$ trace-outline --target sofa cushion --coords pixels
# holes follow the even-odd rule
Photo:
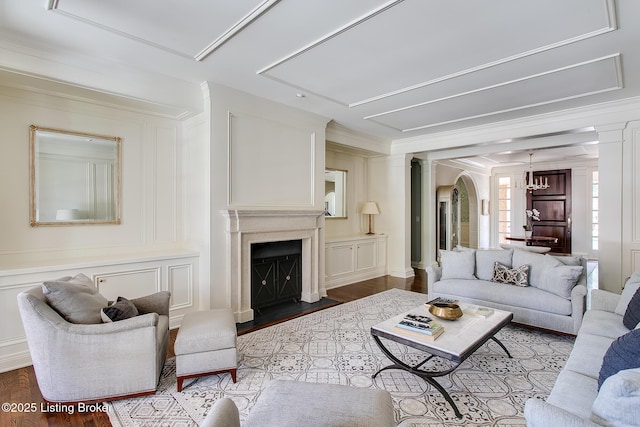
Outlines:
[[[451,251],[441,250],[441,256],[442,274],[441,279],[475,279],[474,273],[475,271],[475,250],[455,251]]]
[[[433,285],[433,293],[449,295],[453,297],[465,296],[464,298],[477,301],[478,305],[482,301],[492,302],[498,304],[521,307],[543,312],[564,315],[570,315],[572,310],[571,301],[548,292],[531,287],[522,287],[476,279],[472,280],[453,279],[437,281]]]
[[[541,280],[541,275],[546,269],[564,265],[561,261],[552,256],[535,253],[519,249],[514,249],[512,267],[515,268],[524,265],[529,265],[529,279],[528,281],[531,286],[539,287]]]
[[[540,277],[540,281],[537,286],[538,288],[555,294],[565,298],[571,298],[571,291],[576,284],[583,270],[582,266],[561,265],[556,267],[548,268],[544,269]]]
[[[101,310],[101,318],[104,323],[108,323],[123,320],[134,317],[138,315],[138,311],[135,305],[129,300],[123,297],[118,297],[117,302]]]
[[[42,286],[43,293],[48,304],[60,314],[67,322],[82,324],[95,324],[102,323],[101,312],[102,308],[107,307],[108,303],[107,299],[99,293],[91,280],[85,274],[79,274],[73,277],[68,276],[55,280],[49,281],[45,281]]]
[[[604,357],[598,380],[598,387],[601,387],[603,382],[609,377],[622,370],[636,368],[640,368],[640,329],[633,330],[615,340],[608,349]]]
[[[593,402],[597,396],[598,390],[597,382],[595,379],[567,369],[563,369],[558,376],[549,397],[547,398],[547,402],[574,414],[584,419],[588,419],[590,416]]]
[[[593,403],[591,419],[595,422],[602,425],[619,426],[637,426],[640,419],[640,369],[630,369],[621,371],[604,381],[596,398]]]
[[[523,287],[528,287],[528,277],[529,265],[524,265],[512,269],[496,261],[494,264],[494,273],[491,281],[499,283],[512,284]]]
[[[632,329],[636,327],[640,322],[640,289],[638,289],[633,296],[630,301],[625,312],[623,319],[623,323],[627,328]]]
[[[584,333],[606,337],[612,340],[628,332],[629,331],[622,322],[622,316],[607,311],[590,309],[586,311],[583,317],[582,325],[580,330],[580,334]]]
[[[512,265],[513,248],[508,250],[477,250],[475,253],[475,264],[476,272],[475,276],[479,279],[488,281],[493,278],[495,261],[511,269]]]
[[[640,272],[634,272],[631,276],[626,282],[615,309],[615,313],[624,316],[628,305],[631,300],[633,296],[640,287]]]
[[[565,369],[570,370],[591,378],[597,382],[602,365],[603,358],[610,346],[613,339],[608,337],[586,333],[581,330],[575,339],[574,347],[565,364]]]

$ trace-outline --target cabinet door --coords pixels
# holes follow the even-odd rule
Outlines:
[[[332,246],[330,250],[330,257],[329,261],[330,271],[330,276],[335,276],[341,274],[349,273],[355,271],[355,263],[354,244],[349,244],[347,245],[340,245]]]
[[[301,293],[300,257],[288,257],[285,259],[281,259],[277,261],[278,275],[277,281],[278,285],[278,300],[294,299],[299,300]]]
[[[369,242],[360,242],[356,244],[356,269],[361,270],[375,267],[376,265],[377,252],[376,248],[377,244],[373,241]]]
[[[268,259],[261,262],[253,263],[251,276],[252,284],[252,307],[257,308],[263,307],[269,305],[277,299],[276,278],[277,280],[277,262],[272,259]]]
[[[152,267],[154,268],[99,274],[94,277],[94,282],[100,293],[106,297],[109,301],[114,301],[120,296],[130,299],[149,295],[161,290],[161,280],[160,267]]]

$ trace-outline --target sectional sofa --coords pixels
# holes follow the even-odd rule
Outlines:
[[[459,247],[452,251],[441,251],[440,266],[430,266],[426,268],[429,298],[443,297],[469,303],[496,308],[512,312],[514,316],[513,322],[574,335],[578,333],[586,306],[586,259],[581,257],[541,254],[519,249],[504,249],[478,250]]]

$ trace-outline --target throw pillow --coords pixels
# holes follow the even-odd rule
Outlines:
[[[595,422],[599,425],[614,426],[637,426],[640,419],[640,406],[638,403],[640,400],[640,369],[630,369],[621,371],[610,377],[603,383],[597,396],[592,405],[592,409],[591,420]]]
[[[441,280],[452,279],[477,279],[474,275],[475,267],[475,250],[455,251],[449,251],[441,250],[441,259],[442,273]]]
[[[139,314],[156,313],[160,315],[169,315],[169,311],[168,311],[171,294],[169,291],[161,291],[150,295],[130,300],[136,307]]]
[[[630,301],[625,312],[623,319],[623,323],[626,327],[630,329],[634,329],[640,322],[640,289],[638,289],[633,296]]]
[[[529,266],[525,265],[512,269],[508,268],[507,266],[503,265],[496,261],[494,265],[494,273],[491,281],[500,283],[511,284],[523,287],[528,286],[528,280],[527,282]]]
[[[138,315],[138,311],[135,305],[129,300],[123,297],[118,297],[117,302],[101,310],[101,318],[104,323],[108,323],[123,320],[134,317]]]
[[[494,265],[496,261],[510,268],[513,254],[513,249],[509,249],[507,250],[480,250],[476,251],[476,275],[478,279],[489,281],[492,280],[494,273]]]
[[[555,294],[564,298],[570,299],[572,290],[578,282],[583,270],[583,266],[577,266],[564,265],[546,269],[542,272],[538,288]]]
[[[52,281],[45,281],[42,286],[43,293],[47,303],[63,317],[67,322],[82,324],[95,324],[102,323],[100,312],[102,308],[107,307],[108,302],[106,298],[100,294],[97,289],[89,278],[82,273],[72,277],[68,276]]]
[[[552,256],[535,253],[520,249],[514,249],[512,267],[515,268],[524,265],[529,265],[529,275],[528,282],[531,286],[538,287],[541,281],[541,275],[545,269],[565,265],[560,261]]]
[[[600,388],[605,380],[611,376],[622,370],[640,368],[640,329],[635,329],[617,338],[611,345],[605,354],[599,375],[598,382],[598,388]]]
[[[634,272],[631,276],[626,282],[614,312],[619,315],[624,316],[628,305],[631,299],[636,292],[640,287],[640,272]]]

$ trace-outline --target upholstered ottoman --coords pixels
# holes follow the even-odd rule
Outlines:
[[[242,427],[298,427],[302,426],[325,427],[395,427],[394,408],[390,393],[385,390],[360,388],[351,386],[319,383],[309,383],[290,380],[271,380],[261,393]],[[217,399],[200,427],[240,427],[239,409],[230,398]]]
[[[243,426],[252,427],[338,426],[361,427],[391,427],[395,425],[392,398],[387,390],[369,389],[340,385],[280,380],[273,380],[268,384],[251,410]]]
[[[215,309],[189,313],[185,315],[180,326],[174,346],[176,357],[177,390],[181,392],[184,379],[206,376],[228,372],[231,376],[234,383],[236,382],[237,355],[236,346],[237,332],[234,318],[230,309]]]

